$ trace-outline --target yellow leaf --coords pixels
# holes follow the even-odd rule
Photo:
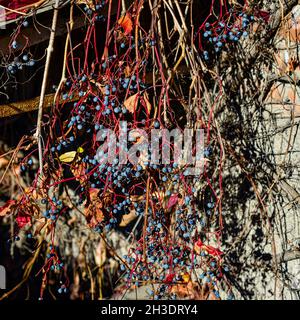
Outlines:
[[[137,108],[138,98],[138,93],[137,93],[132,96],[131,96],[125,100],[124,105],[129,112],[134,113],[134,112]]]
[[[81,147],[78,147],[77,152],[79,153],[83,153],[84,151],[85,150]]]
[[[189,282],[190,278],[190,275],[188,273],[184,273],[182,276],[182,278],[185,283]]]
[[[63,154],[59,157],[59,159],[61,162],[68,163],[72,162],[75,158],[77,152],[75,151],[69,151],[71,152],[67,152]]]

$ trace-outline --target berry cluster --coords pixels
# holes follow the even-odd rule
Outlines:
[[[247,8],[246,6],[242,12],[240,9],[235,9],[231,8],[215,20],[217,21],[206,22],[202,24],[197,33],[199,37],[200,43],[200,48],[202,52],[204,60],[210,60],[209,52],[216,54],[220,53],[222,50],[226,50],[231,43],[236,43],[240,40],[244,38],[248,37],[250,25],[255,21],[255,16],[251,14],[247,13]]]

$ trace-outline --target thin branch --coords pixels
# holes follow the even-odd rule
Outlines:
[[[54,10],[52,23],[51,32],[49,40],[49,44],[47,49],[47,53],[44,73],[41,90],[38,112],[38,116],[37,125],[35,136],[38,141],[39,164],[39,173],[38,186],[43,174],[43,158],[42,141],[41,128],[42,124],[43,108],[46,90],[49,70],[51,58],[53,52],[56,29],[58,17],[58,12],[59,0],[56,0],[54,6]]]

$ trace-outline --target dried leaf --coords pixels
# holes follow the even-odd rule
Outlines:
[[[132,210],[130,213],[122,216],[122,219],[119,225],[121,227],[125,227],[131,222],[137,218],[136,213],[135,215],[135,210]]]
[[[130,66],[126,66],[124,69],[124,73],[126,77],[129,77],[131,74],[131,70]]]
[[[172,287],[171,292],[174,292],[180,299],[199,300],[204,300],[198,285],[195,283],[189,282],[186,284],[179,284]]]
[[[88,223],[91,227],[93,227],[102,222],[105,218],[103,210],[111,201],[111,195],[108,191],[107,194],[103,197],[99,198],[98,194],[100,190],[96,188],[91,188],[89,191],[89,201],[86,205],[84,212],[85,215]]]
[[[85,172],[86,166],[87,165],[83,162],[77,164],[76,163],[72,164],[71,168],[70,168],[76,180],[80,182],[80,183],[84,183],[86,179],[87,176]]]
[[[105,263],[106,259],[106,245],[103,239],[101,238],[99,243],[94,254],[95,257],[95,261],[98,266],[101,266]]]
[[[101,92],[104,96],[105,93],[105,86],[100,84],[100,83],[96,81],[93,79],[89,79],[89,81],[95,85]]]
[[[15,200],[8,200],[4,206],[0,207],[0,216],[4,216],[11,213],[12,207],[16,202]]]
[[[132,30],[133,28],[133,24],[130,16],[127,12],[125,15],[118,20],[118,24],[123,28],[125,34],[129,34]]]
[[[59,155],[59,160],[64,163],[68,163],[72,162],[75,158],[77,153],[76,151],[70,151],[65,153],[60,156]]]
[[[184,273],[182,276],[183,281],[186,283],[188,283],[190,280],[190,275],[188,273]]]
[[[4,158],[0,158],[0,168],[4,167],[10,162],[8,160]]]
[[[138,100],[138,93],[136,93],[125,100],[124,105],[129,112],[134,113],[134,112],[137,108]]]
[[[79,6],[79,4],[83,4],[87,5],[90,9],[95,10],[95,7],[92,0],[76,0],[76,2]]]
[[[30,188],[25,188],[25,190],[24,190],[27,196],[28,195],[31,199],[36,200],[40,200],[45,197],[47,196],[47,190],[43,189],[41,189],[37,190],[37,189],[33,187],[28,187]]]

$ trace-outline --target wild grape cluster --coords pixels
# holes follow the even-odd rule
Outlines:
[[[248,37],[249,33],[249,29],[251,25],[255,20],[255,16],[242,11],[243,12],[236,12],[230,9],[221,19],[203,24],[199,30],[199,36],[201,40],[201,47],[203,51],[203,58],[208,61],[210,59],[209,52],[213,54],[218,54],[223,50],[227,51],[230,45],[236,43],[242,39]]]

